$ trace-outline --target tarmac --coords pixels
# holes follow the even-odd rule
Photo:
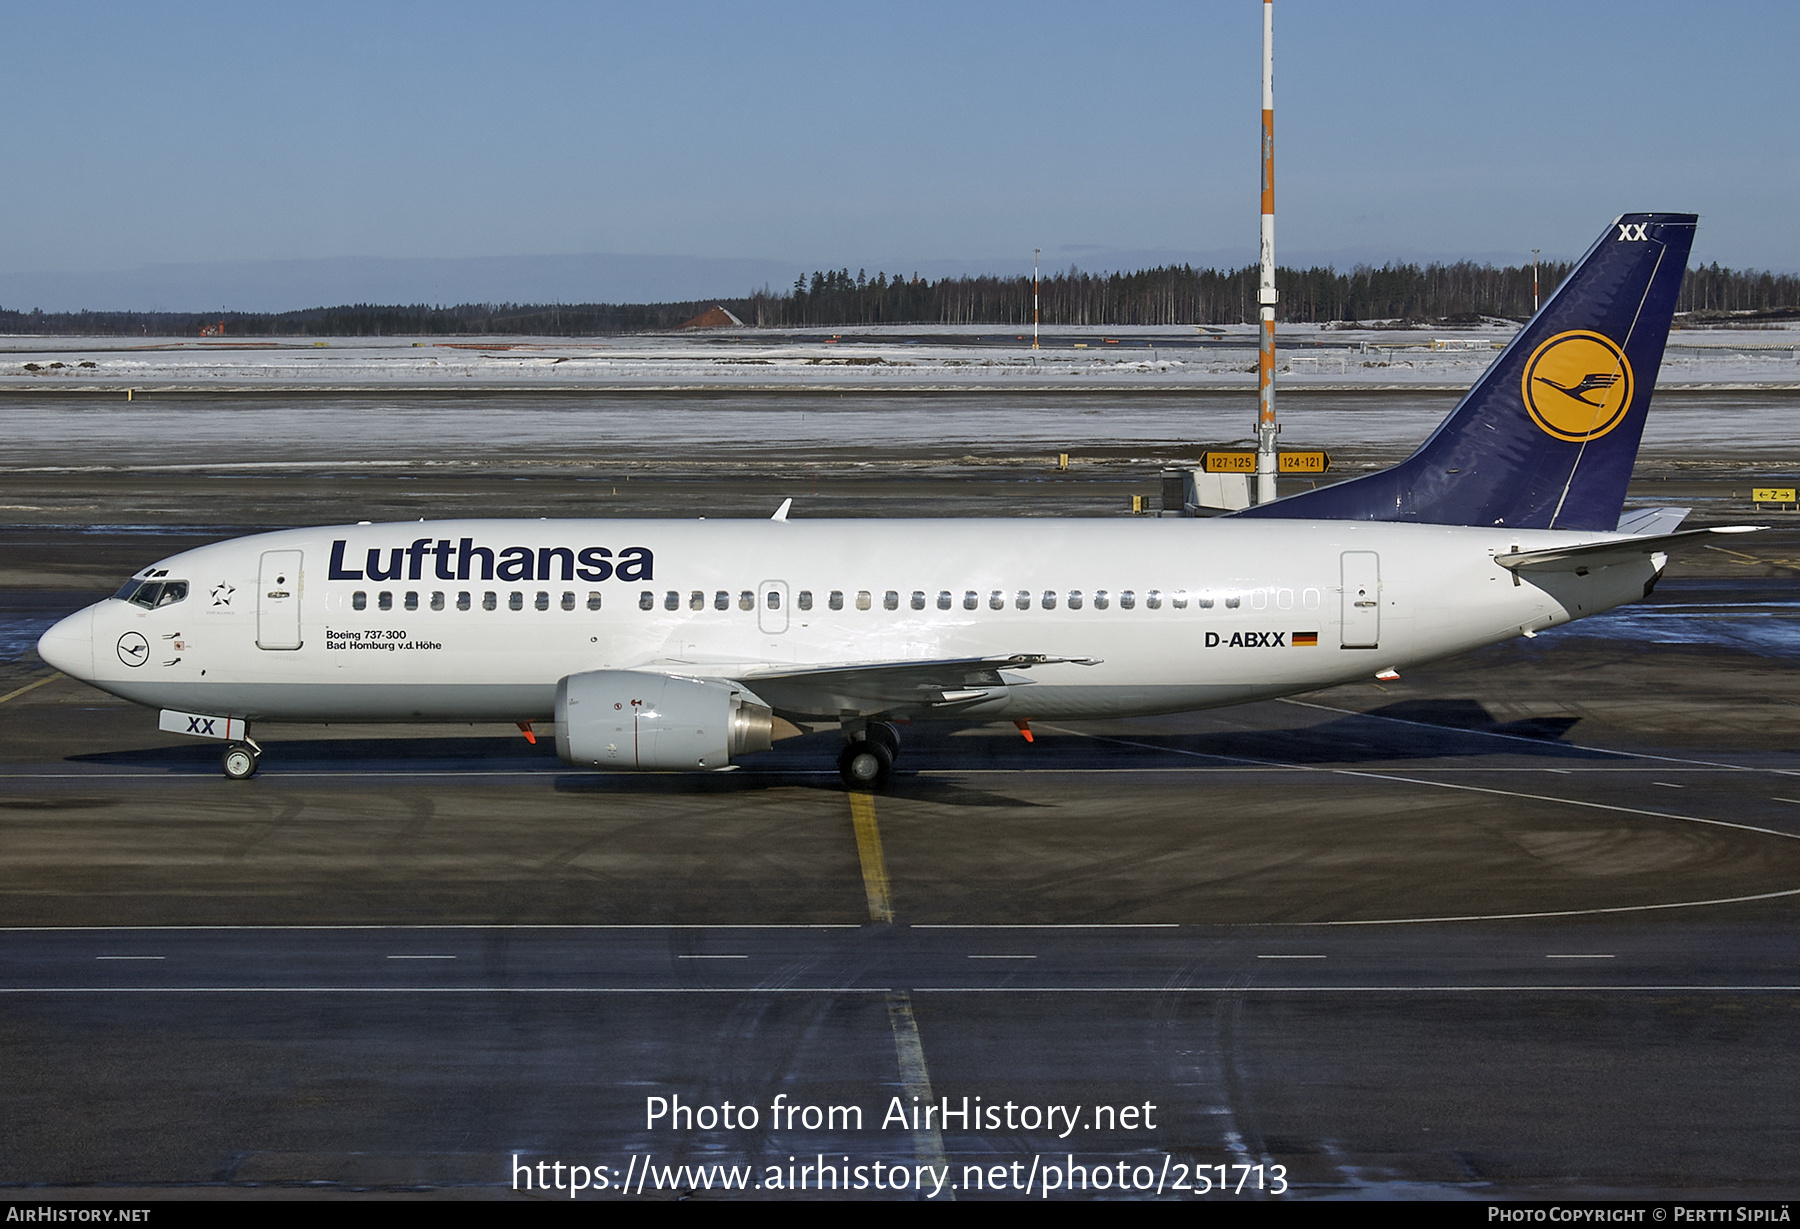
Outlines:
[[[762,515],[803,482],[795,515],[1008,514],[1121,515],[1156,476],[1123,453],[1059,472],[1042,457],[949,457],[874,448],[857,460],[768,459],[734,468],[624,452],[578,463],[245,471],[200,455],[191,470],[14,466],[1,538],[0,807],[1,1182],[13,1198],[572,1197],[555,1165],[583,1167],[586,1198],[1007,1197],[1050,1197],[1788,1199],[1798,1191],[1792,1106],[1800,1099],[1800,790],[1792,612],[1800,594],[1800,546],[1776,532],[1683,558],[1644,605],[1381,681],[1183,717],[1049,725],[912,725],[889,793],[846,795],[825,734],[789,740],[725,776],[581,774],[501,727],[267,727],[259,777],[227,782],[212,747],[155,731],[153,715],[52,673],[28,651],[33,628],[106,592],[143,563],[195,543],[286,524],[427,516],[502,505],[513,515]],[[1758,458],[1664,456],[1641,463],[1632,502],[1692,504],[1697,524],[1795,517],[1747,506]]]

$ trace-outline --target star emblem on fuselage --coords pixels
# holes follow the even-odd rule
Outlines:
[[[215,607],[227,607],[231,606],[231,600],[236,591],[234,586],[222,582],[211,589],[212,604]]]

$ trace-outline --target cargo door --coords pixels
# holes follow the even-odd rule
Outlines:
[[[257,646],[265,650],[296,650],[301,648],[300,606],[302,585],[302,552],[295,550],[265,551],[261,556],[259,575]]]
[[[775,634],[784,633],[789,627],[788,588],[784,581],[763,581],[759,586],[757,605],[759,629],[765,633]]]
[[[1379,647],[1380,619],[1380,586],[1379,555],[1374,552],[1344,552],[1341,557],[1342,593],[1341,633],[1340,645],[1345,649],[1370,649]]]

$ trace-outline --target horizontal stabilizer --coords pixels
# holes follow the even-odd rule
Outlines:
[[[1617,532],[1636,535],[1667,534],[1675,532],[1691,510],[1687,508],[1664,507],[1656,508],[1633,509],[1622,514],[1617,524]]]
[[[1569,572],[1633,561],[1645,555],[1668,554],[1701,545],[1709,535],[1728,535],[1763,531],[1767,526],[1725,526],[1635,537],[1546,549],[1499,554],[1495,556],[1495,562],[1511,570]]]

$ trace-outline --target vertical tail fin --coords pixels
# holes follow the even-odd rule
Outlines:
[[[1421,523],[1612,531],[1618,523],[1698,218],[1691,214],[1635,213],[1618,218],[1428,440],[1408,459],[1392,469],[1236,513],[1251,517],[1422,522]]]

